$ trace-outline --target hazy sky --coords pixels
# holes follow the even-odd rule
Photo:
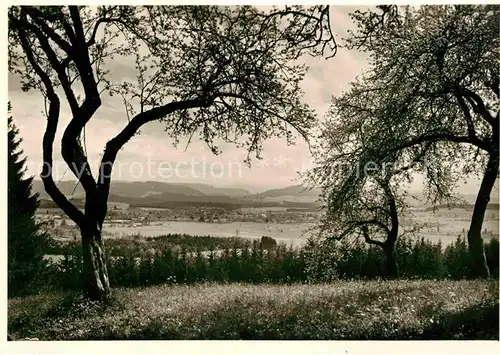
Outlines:
[[[244,187],[254,191],[297,184],[298,172],[310,167],[310,153],[304,142],[299,140],[295,146],[287,146],[285,141],[280,139],[271,139],[265,143],[263,153],[264,161],[253,160],[251,169],[242,164],[247,152],[228,144],[220,146],[223,153],[215,157],[203,143],[193,140],[186,150],[184,141],[176,149],[172,145],[172,141],[164,132],[164,128],[160,122],[152,122],[143,127],[140,135],[132,138],[119,153],[113,177],[118,180],[153,180],[169,182],[191,182],[206,183],[219,186],[231,186]],[[322,117],[328,108],[331,96],[348,89],[350,82],[368,66],[367,59],[358,53],[341,48],[333,59],[307,58],[306,61],[310,67],[309,73],[303,83],[305,94],[304,100]],[[41,143],[46,121],[41,112],[43,108],[43,99],[37,91],[26,93],[22,92],[17,78],[9,75],[9,99],[12,104],[12,115],[23,139],[22,147],[27,157],[28,172],[36,176],[40,173],[42,161]],[[95,116],[86,127],[86,148],[93,171],[96,171],[105,143],[122,129],[128,121],[120,97],[106,98]],[[61,125],[57,135],[54,149],[55,169],[55,178],[73,179],[72,173],[66,170],[60,152],[60,140],[64,128],[70,117],[68,106],[62,106]],[[331,17],[332,27],[339,41],[353,25],[348,13],[354,11],[357,7],[337,6],[332,9]],[[112,67],[113,75],[126,76],[130,73],[134,73],[133,64],[121,61]],[[464,192],[473,193],[477,192],[477,181],[471,182],[460,189]]]

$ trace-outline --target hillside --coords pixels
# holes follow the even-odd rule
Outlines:
[[[152,181],[137,182],[115,181],[111,185],[110,194],[127,198],[148,198],[152,196],[166,194],[180,194],[188,196],[201,196],[205,195],[212,196],[222,195],[236,197],[250,194],[248,191],[240,188],[223,188],[215,187],[210,185],[194,183],[168,183]],[[76,181],[60,181],[57,185],[65,195],[75,198],[80,198],[84,196],[84,191],[79,183],[75,189]],[[51,199],[45,191],[41,180],[33,180],[33,192],[38,192],[41,200]]]
[[[255,194],[252,197],[257,198],[261,197],[263,198],[270,197],[293,196],[299,196],[318,197],[320,192],[318,189],[309,189],[304,187],[300,185],[295,185],[284,188],[267,190],[261,193]]]
[[[251,195],[244,198],[247,200],[264,202],[273,203],[277,203],[284,201],[298,203],[306,203],[315,204],[319,198],[320,190],[318,189],[308,189],[299,185],[295,185],[284,188],[278,189],[273,189],[267,190],[261,193]]]
[[[197,206],[223,207],[229,209],[234,209],[244,207],[271,207],[275,206],[314,209],[317,198],[317,192],[308,191],[299,186],[293,186],[282,189],[276,189],[253,195],[247,190],[239,188],[216,187],[209,185],[197,183],[168,183],[151,181],[141,182],[133,182],[115,181],[111,185],[109,201],[128,204],[134,207],[181,208]],[[80,208],[83,204],[84,192],[80,184],[75,187],[75,181],[62,181],[57,184],[62,192],[67,196]],[[52,200],[45,191],[41,180],[33,180],[33,191],[40,193],[41,207],[54,207]]]
[[[421,192],[417,192],[408,195],[405,200],[410,205],[414,207],[430,207],[427,203],[425,195]],[[474,194],[460,194],[459,197],[463,201],[460,201],[456,204],[458,208],[470,208],[474,206],[477,196]],[[488,207],[490,209],[496,207],[491,207],[499,204],[499,200],[498,191],[494,190],[493,191],[490,197],[490,201]],[[440,204],[437,208],[446,208],[446,205]]]
[[[240,197],[252,194],[248,190],[241,188],[216,187],[210,185],[198,183],[173,183],[170,185],[179,186],[183,186],[192,188],[204,194],[209,195],[224,195],[232,197]]]
[[[278,189],[272,189],[256,194],[252,194],[247,190],[241,188],[219,187],[198,183],[168,183],[152,181],[134,182],[117,181],[112,183],[109,200],[111,202],[123,203],[137,207],[180,208],[196,206],[203,206],[222,207],[230,209],[245,207],[282,207],[315,209],[318,205],[319,189],[308,189],[299,185]],[[57,184],[63,193],[80,205],[84,194],[81,184],[75,187],[75,181],[62,181]],[[49,207],[53,205],[40,180],[33,180],[33,191],[40,193],[41,207]],[[412,206],[418,208],[427,208],[426,199],[422,193],[415,193],[407,197],[407,202]],[[475,195],[469,194],[461,196],[465,203],[459,204],[457,208],[471,209],[475,201]],[[498,209],[498,194],[493,193],[488,209]],[[439,209],[447,207],[440,204]]]

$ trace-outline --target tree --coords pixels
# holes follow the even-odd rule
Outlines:
[[[18,137],[20,133],[13,122],[13,118],[9,115],[8,120],[8,268],[9,282],[8,295],[18,294],[23,291],[42,266],[43,249],[45,238],[44,234],[40,232],[34,218],[38,203],[38,195],[31,193],[33,177],[26,177],[26,158],[22,158],[23,152],[20,146],[22,140]],[[9,101],[8,106],[9,114],[12,108]]]
[[[417,9],[408,7],[387,13],[384,21],[381,15],[373,12],[356,12],[353,17],[358,27],[347,39],[348,48],[369,52],[371,59],[371,69],[350,86],[350,90],[334,100],[332,106],[332,117],[339,118],[351,127],[362,127],[364,146],[355,152],[356,160],[362,165],[368,162],[380,163],[401,152],[410,160],[424,152],[422,172],[426,181],[428,197],[435,202],[440,199],[453,200],[452,189],[459,178],[482,173],[482,180],[475,204],[468,234],[468,245],[476,277],[488,277],[488,271],[481,232],[484,215],[499,169],[499,124],[498,105],[499,93],[499,8],[494,6],[422,6]],[[345,181],[343,189],[357,191],[352,187],[364,181],[352,174]]]
[[[33,218],[38,206],[38,194],[31,194],[32,184],[33,177],[25,177],[26,167],[25,168],[26,158],[23,158],[23,151],[20,147],[23,138],[18,138],[19,134],[19,131],[13,122],[13,118],[10,114],[11,110],[11,105],[9,101],[8,106],[9,117],[8,118],[8,170],[8,198],[9,206],[16,210],[18,212]]]
[[[45,189],[54,201],[79,227],[82,237],[84,272],[84,292],[89,297],[99,299],[108,298],[110,291],[102,241],[102,225],[106,215],[112,168],[120,149],[137,134],[141,127],[151,121],[163,121],[167,134],[177,142],[182,137],[192,138],[195,134],[218,154],[217,140],[235,143],[248,149],[248,159],[253,154],[259,157],[263,141],[272,136],[285,137],[289,142],[293,141],[294,131],[305,137],[314,121],[313,112],[299,100],[302,94],[299,85],[307,68],[294,62],[302,53],[323,54],[316,46],[325,42],[322,27],[328,16],[315,17],[314,11],[302,16],[294,14],[265,13],[249,6],[228,7],[214,6],[171,6],[149,7],[103,6],[95,8],[69,6],[70,7],[10,7],[9,12],[9,70],[20,77],[24,90],[38,89],[46,101],[47,124],[43,139],[43,153],[44,167],[41,175]],[[84,148],[83,130],[101,106],[104,94],[120,96],[125,104],[128,122],[123,130],[109,140],[105,147],[96,178],[90,168]],[[63,93],[73,116],[62,137],[62,157],[85,191],[85,206],[82,212],[62,194],[52,178],[53,145],[59,122],[61,104],[59,88]],[[136,65],[137,80],[111,80],[110,62],[132,57]]]
[[[308,183],[322,188],[321,198],[323,214],[315,228],[318,238],[326,237],[327,241],[353,237],[363,237],[366,243],[379,246],[386,255],[386,275],[390,278],[397,278],[399,274],[395,254],[396,243],[401,229],[400,219],[401,215],[408,216],[409,212],[407,200],[408,193],[402,188],[412,181],[412,173],[423,169],[423,158],[428,151],[422,150],[418,155],[414,152],[400,151],[382,161],[363,161],[365,151],[368,147],[365,132],[365,121],[356,121],[340,115],[337,120],[330,120],[325,123],[318,138],[320,143],[315,150],[315,167],[308,172]]]
[[[341,210],[330,211],[328,214],[328,223],[322,226],[328,226],[328,231],[331,235],[329,239],[335,239],[339,240],[351,236],[362,236],[367,244],[375,245],[381,248],[386,256],[386,274],[388,278],[398,278],[398,268],[395,256],[395,247],[399,232],[400,225],[399,220],[400,213],[398,209],[402,209],[406,206],[402,200],[396,200],[393,189],[390,185],[390,178],[376,179],[374,186],[366,187],[362,190],[364,194],[355,200],[347,201]]]

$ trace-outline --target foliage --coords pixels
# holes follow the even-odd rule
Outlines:
[[[26,169],[26,158],[23,158],[23,150],[19,147],[23,140],[19,136],[19,131],[16,127],[10,114],[11,110],[11,105],[9,101],[8,106],[8,111],[9,115],[8,120],[8,183],[8,199],[9,205],[16,209],[18,213],[24,214],[29,216],[33,216],[38,206],[37,196],[39,195],[31,193],[33,177],[25,177]]]
[[[492,238],[489,243],[485,243],[485,250],[486,258],[490,272],[492,277],[498,279],[499,277],[499,269],[500,263],[499,259],[500,255],[499,240],[496,238]]]
[[[266,249],[270,249],[276,247],[277,243],[272,237],[264,236],[262,236],[260,242],[263,248]]]
[[[22,157],[23,152],[20,146],[22,140],[10,114],[8,120],[8,238],[8,292],[9,296],[21,294],[28,291],[32,285],[36,283],[44,266],[42,258],[47,237],[40,229],[34,217],[38,202],[38,195],[31,193],[33,177],[26,177],[26,159]],[[9,114],[11,108],[10,103],[8,108]]]
[[[165,284],[190,284],[203,282],[272,284],[309,283],[330,282],[338,280],[371,280],[385,277],[386,257],[382,249],[375,245],[368,245],[360,238],[345,238],[339,241],[310,238],[304,247],[297,248],[279,243],[275,248],[266,250],[260,241],[246,241],[242,247],[236,244],[232,246],[226,245],[225,249],[193,250],[188,244],[174,246],[167,244],[161,249],[146,248],[141,251],[134,245],[121,249],[119,254],[109,253],[107,262],[110,280],[119,287],[136,287]],[[456,241],[443,249],[440,242],[435,243],[423,238],[417,239],[402,236],[396,243],[395,256],[399,269],[399,277],[403,279],[449,279],[458,280],[472,278],[470,255],[467,251],[467,245],[463,237],[458,237]],[[75,243],[69,243],[62,248],[64,252],[63,258],[45,268],[43,279],[45,283],[31,290],[34,293],[48,289],[77,290],[81,282],[82,262],[81,247]],[[486,245],[489,264],[493,274],[498,275],[499,252],[497,239],[491,239]]]
[[[478,148],[489,153],[494,153],[496,143],[492,140],[498,119],[492,116],[497,109],[498,93],[498,9],[493,6],[423,6],[416,9],[408,7],[393,16],[387,25],[377,27],[366,41],[363,34],[377,14],[357,12],[352,16],[359,26],[347,40],[349,48],[357,48],[370,54],[371,69],[352,85],[351,89],[333,101],[331,116],[340,117],[344,125],[347,120],[352,120],[350,127],[361,127],[365,135],[365,146],[361,154],[378,162],[399,150],[422,146],[409,154],[419,154],[423,148],[428,159],[424,167],[430,195],[444,198],[450,193],[446,189],[453,180],[451,176],[456,170],[444,171],[440,165],[465,157],[474,158],[468,154]],[[466,177],[470,170],[482,171],[484,160],[479,164],[469,160],[461,174]],[[484,154],[479,154],[475,158],[484,159]],[[467,143],[459,145],[449,143]]]
[[[408,281],[338,281],[330,284],[298,285],[199,284],[190,286],[165,285],[131,289],[117,289],[112,300],[106,304],[87,302],[74,292],[43,294],[31,297],[11,299],[8,304],[8,331],[14,338],[37,337],[41,340],[121,340],[212,339],[259,339],[276,340],[291,339],[358,340],[367,339],[374,340],[433,339],[450,340],[467,339],[498,340],[498,281]]]
[[[454,244],[447,247],[444,252],[445,258],[445,267],[448,272],[447,276],[454,279],[458,279],[468,277],[472,275],[471,265],[466,242],[464,238],[458,237]]]
[[[481,236],[481,227],[488,202],[498,172],[499,160],[499,118],[498,114],[499,82],[498,60],[500,53],[498,30],[499,9],[494,6],[445,5],[437,6],[404,7],[384,13],[356,11],[352,16],[358,27],[346,39],[348,48],[368,52],[371,60],[370,69],[352,83],[349,90],[334,98],[328,117],[319,138],[318,167],[310,173],[325,190],[324,198],[328,213],[324,225],[336,219],[335,214],[342,211],[343,204],[355,203],[364,193],[367,181],[372,177],[366,168],[374,165],[376,174],[386,164],[405,170],[406,180],[411,183],[415,171],[423,176],[427,198],[432,204],[457,201],[453,190],[457,182],[474,174],[483,175],[468,234],[468,247],[473,259],[473,271],[479,276],[488,276]]]
[[[109,255],[114,256],[124,256],[132,252],[136,256],[140,256],[146,254],[151,251],[162,251],[165,249],[180,250],[181,246],[189,252],[217,250],[234,247],[238,248],[242,248],[249,243],[249,240],[238,237],[193,236],[185,234],[170,234],[151,237],[145,237],[138,235],[126,236],[119,238],[108,238],[104,242]],[[59,241],[52,238],[44,250],[45,254],[52,254],[54,255],[63,254],[71,250],[75,246],[79,243],[75,241]],[[276,246],[276,240],[267,236],[269,245],[261,242],[263,250]]]
[[[316,167],[309,172],[308,183],[321,187],[322,191],[320,198],[323,205],[323,212],[318,224],[314,228],[317,232],[317,236],[337,240],[350,237],[363,237],[366,243],[380,247],[386,255],[386,277],[397,277],[399,272],[397,263],[394,258],[394,250],[401,227],[399,221],[402,215],[408,216],[410,213],[408,204],[405,200],[408,194],[403,188],[406,183],[411,182],[411,170],[416,161],[403,167],[396,167],[397,161],[401,154],[395,154],[387,161],[380,165],[371,161],[363,162],[358,160],[358,149],[352,149],[353,145],[364,146],[365,135],[359,127],[353,130],[349,127],[344,125],[336,126],[334,131],[327,125],[320,137],[321,141],[321,148],[316,153]],[[348,141],[338,144],[346,136]]]

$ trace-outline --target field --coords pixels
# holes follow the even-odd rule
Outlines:
[[[270,218],[283,211],[272,209],[266,211],[247,211],[247,221],[228,221],[224,223],[217,223],[190,221],[155,220],[148,223],[139,222],[147,217],[147,211],[135,212],[134,217],[129,223],[123,223],[128,220],[110,219],[105,222],[103,229],[105,238],[119,238],[125,236],[138,234],[151,237],[168,234],[209,235],[215,237],[239,237],[253,239],[259,239],[265,235],[290,245],[301,245],[305,243],[309,235],[308,230],[313,223],[266,223],[253,221],[266,212]],[[465,236],[469,226],[472,211],[470,209],[458,208],[451,209],[443,208],[434,212],[427,210],[415,210],[412,216],[401,219],[401,233],[418,226],[416,236],[425,238],[436,242],[440,239],[444,247],[455,241],[456,237],[460,235]],[[486,213],[483,225],[483,238],[487,241],[499,235],[499,211],[490,209]],[[65,226],[57,226],[48,232],[56,239],[68,239],[79,238],[79,233],[74,227],[72,222],[66,221]],[[55,209],[47,213],[39,214],[43,219],[47,219],[56,214]],[[294,213],[288,213],[287,216],[294,216]],[[43,209],[44,212],[50,209]]]
[[[107,229],[107,237],[120,237],[125,235],[136,234],[153,237],[167,233],[177,234],[202,235],[210,235],[216,237],[225,237],[229,238],[235,236],[243,238],[258,239],[266,235],[286,244],[297,245],[303,244],[307,238],[304,234],[311,225],[309,224],[270,224],[251,222],[210,223],[202,222],[179,222],[171,221],[155,225],[133,227],[121,226],[111,226]]]
[[[189,286],[169,285],[129,289],[116,289],[109,304],[96,304],[83,300],[75,293],[52,293],[8,300],[8,332],[16,339],[36,337],[40,340],[135,339],[330,339],[342,340],[357,339],[498,339],[498,281],[393,281],[346,282],[342,281],[326,284],[266,285],[228,284],[198,284]]]

